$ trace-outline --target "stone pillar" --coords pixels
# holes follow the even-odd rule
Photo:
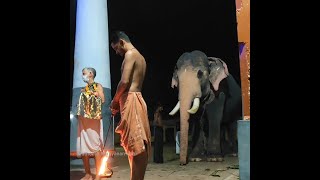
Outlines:
[[[242,94],[243,106],[243,113],[245,121],[250,119],[250,0],[236,0],[237,22],[238,37],[239,47],[240,61],[241,83]]]
[[[104,143],[108,135],[108,137],[105,145],[105,149],[114,149],[113,138],[113,132],[111,114],[109,107],[111,100],[111,85],[109,53],[108,23],[107,4],[107,0],[77,0],[76,25],[75,41],[74,62],[73,92],[72,97],[71,114],[76,115],[77,111],[77,105],[79,98],[81,89],[86,85],[82,79],[82,69],[85,67],[92,67],[96,69],[96,75],[95,82],[100,83],[103,87],[106,100],[102,107],[103,125],[103,129]],[[78,124],[76,117],[71,115],[70,118],[71,123],[70,132],[70,152],[76,152],[76,144]],[[81,159],[71,160],[70,165],[82,165]]]

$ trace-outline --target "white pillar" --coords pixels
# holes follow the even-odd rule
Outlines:
[[[85,67],[92,67],[96,69],[96,76],[95,81],[101,84],[104,88],[104,92],[106,100],[102,107],[103,125],[104,131],[103,133],[105,142],[109,125],[111,125],[108,135],[107,141],[105,145],[106,149],[113,149],[113,141],[112,143],[113,135],[111,113],[109,109],[109,105],[111,101],[110,65],[109,56],[108,21],[107,6],[107,0],[77,0],[76,25],[75,41],[74,60],[74,66],[73,89],[71,113],[75,115],[77,110],[77,105],[80,94],[80,89],[86,85],[82,79],[82,69]],[[76,116],[71,119],[70,136],[70,151],[76,151],[76,144],[78,124]],[[82,164],[82,162],[78,160],[72,160],[70,164]]]

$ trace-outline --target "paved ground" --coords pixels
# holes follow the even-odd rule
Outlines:
[[[174,180],[239,180],[239,169],[232,168],[238,165],[238,157],[226,157],[224,162],[191,162],[185,166],[179,166],[179,155],[175,154],[175,145],[165,145],[164,150],[164,164],[158,164],[152,162],[152,161],[148,164],[145,176],[145,180],[155,180],[159,179]],[[116,147],[117,153],[110,163],[112,167],[113,172],[113,176],[107,179],[128,180],[130,179],[130,171],[128,162],[127,157],[123,152],[122,148]],[[74,167],[70,166],[70,180],[80,180],[84,175],[84,169],[81,167]],[[92,172],[95,173],[95,168],[92,166]]]

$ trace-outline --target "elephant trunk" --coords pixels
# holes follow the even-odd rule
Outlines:
[[[190,88],[185,87],[181,87],[184,85],[182,84],[181,83],[179,88],[180,90],[179,94],[180,98],[180,165],[187,165],[188,139],[189,123],[190,113],[188,112],[190,109],[191,103],[193,102],[194,98],[192,94],[194,93],[190,92]]]
[[[187,162],[187,157],[188,143],[188,139],[189,121],[190,115],[187,111],[190,107],[192,100],[191,96],[190,98],[185,98],[181,99],[180,116],[180,165],[185,165]]]

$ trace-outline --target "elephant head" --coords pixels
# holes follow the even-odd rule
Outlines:
[[[221,59],[213,57],[207,57],[202,51],[195,50],[195,51],[183,53],[179,58],[176,64],[172,79],[171,86],[172,88],[177,87],[179,91],[179,100],[175,107],[169,114],[174,115],[180,109],[180,139],[180,164],[184,166],[187,162],[188,137],[189,121],[190,114],[195,114],[199,108],[200,104],[208,104],[214,100],[215,96],[211,88],[211,85],[216,92],[219,88],[219,84],[222,80],[228,76],[228,70],[226,65]]]

